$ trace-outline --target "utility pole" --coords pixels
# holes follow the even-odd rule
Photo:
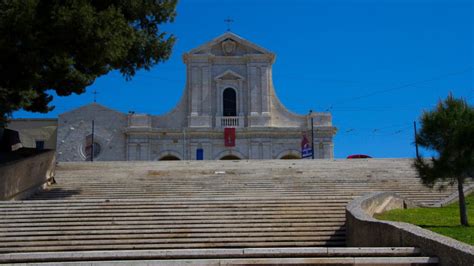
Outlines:
[[[417,134],[417,130],[416,121],[414,121],[414,130],[415,140],[416,154],[416,158],[419,158],[419,154],[418,143],[416,138]]]
[[[92,127],[91,142],[91,162],[93,162],[94,156],[94,120],[92,120]]]
[[[311,141],[312,153],[312,157],[313,161],[315,157],[314,153],[315,155],[314,146],[314,128],[313,121],[312,110],[309,111],[309,112],[311,123]]]

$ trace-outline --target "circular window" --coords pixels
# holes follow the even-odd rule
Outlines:
[[[101,145],[96,142],[92,143],[94,144],[90,144],[85,147],[85,150],[86,160],[90,161],[91,160],[91,156],[93,153],[93,158],[95,158],[100,154],[101,150]]]

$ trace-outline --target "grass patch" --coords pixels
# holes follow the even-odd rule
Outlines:
[[[393,210],[380,214],[376,214],[375,218],[383,220],[396,221],[411,223],[421,227],[472,245],[474,245],[474,193],[472,193],[466,197],[467,209],[470,226],[466,227],[460,225],[459,208],[457,202],[444,207],[436,208],[424,208],[402,209]]]

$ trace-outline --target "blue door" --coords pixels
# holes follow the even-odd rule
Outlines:
[[[200,148],[196,150],[196,160],[203,160],[203,150],[204,149]]]

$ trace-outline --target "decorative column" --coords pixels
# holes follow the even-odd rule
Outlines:
[[[222,111],[223,113],[222,106],[222,89],[223,83],[222,85],[222,80],[218,79],[216,81],[216,97],[217,99],[216,117],[218,117],[222,116]]]
[[[268,76],[268,69],[266,66],[262,66],[264,67],[261,67],[261,110],[262,114],[270,115],[269,114],[269,102],[270,98],[269,95]]]
[[[239,109],[238,116],[242,117],[244,114],[244,109],[243,105],[244,99],[244,95],[243,82],[240,78],[238,81],[239,95]]]
[[[191,86],[192,90],[191,95],[191,116],[198,116],[199,114],[199,109],[201,100],[200,85],[200,81],[199,68],[197,67],[192,67],[191,80],[192,78]]]
[[[250,116],[254,116],[258,115],[259,111],[258,106],[259,108],[258,99],[259,94],[258,85],[258,68],[254,66],[251,66],[250,69],[249,85],[251,86],[249,87],[250,93]]]
[[[200,115],[211,116],[211,109],[212,103],[211,105],[210,85],[210,81],[209,68],[208,66],[204,66],[203,68],[202,66],[202,93],[201,97],[202,99],[201,103],[202,105],[201,110],[202,114]]]

